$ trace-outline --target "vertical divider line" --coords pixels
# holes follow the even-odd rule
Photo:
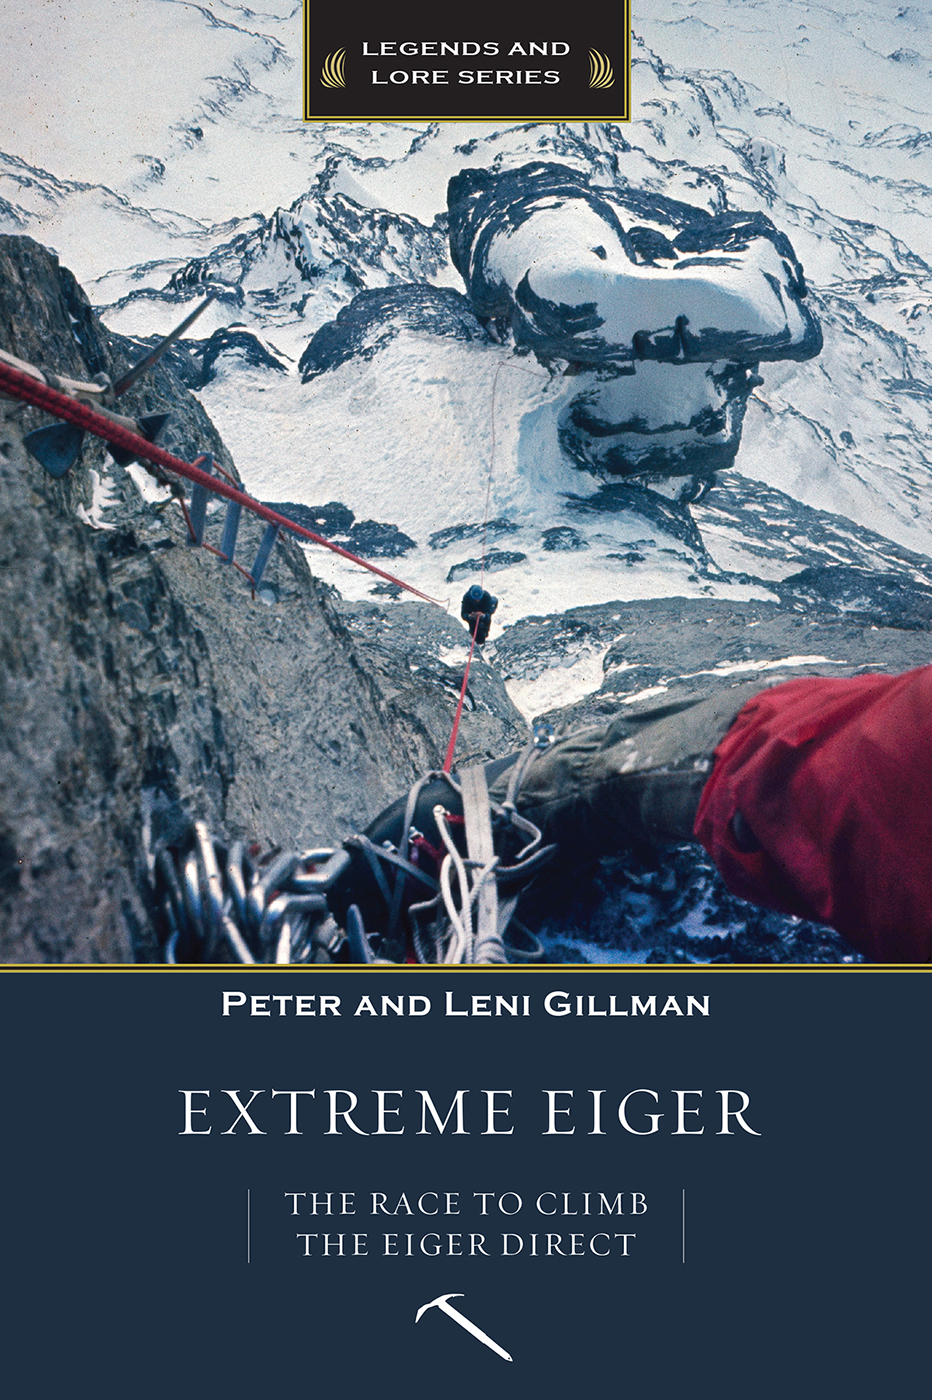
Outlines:
[[[251,1193],[249,1188],[247,1188],[246,1232],[246,1260],[247,1264],[251,1264]]]
[[[686,1261],[685,1215],[685,1187],[682,1191],[681,1218],[681,1261],[684,1265]]]

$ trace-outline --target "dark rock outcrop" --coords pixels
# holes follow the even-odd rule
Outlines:
[[[22,445],[23,434],[47,419],[7,399],[0,400],[0,590],[0,960],[11,962],[129,961],[157,957],[148,901],[148,857],[152,841],[189,817],[201,817],[227,838],[291,846],[336,841],[366,823],[422,769],[440,763],[455,704],[453,696],[424,706],[417,697],[387,693],[376,669],[364,665],[355,643],[293,540],[280,540],[256,600],[239,574],[203,549],[190,548],[177,506],[146,504],[131,474],[116,466],[96,441],[87,438],[79,464],[59,483],[48,478]],[[26,238],[0,238],[0,346],[22,359],[76,378],[122,373],[140,352],[102,328],[73,278],[48,251]],[[168,408],[173,416],[160,441],[187,461],[206,449],[231,471],[234,466],[206,415],[165,360],[120,401],[121,411],[134,415]],[[241,557],[250,562],[264,525],[244,516]],[[208,539],[219,529],[213,512],[208,513]],[[433,689],[446,696],[442,676]]]
[[[576,608],[545,616],[523,618],[496,642],[496,663],[505,678],[526,683],[544,668],[543,658],[569,666],[583,655],[602,654],[602,685],[580,701],[536,716],[562,729],[579,727],[656,704],[690,699],[759,678],[761,686],[809,675],[847,676],[867,671],[894,673],[929,663],[932,588],[917,583],[911,586],[866,570],[827,567],[805,571],[778,585],[782,601],[667,598],[618,602]]]
[[[393,339],[404,330],[468,341],[481,341],[489,338],[464,296],[451,288],[436,288],[425,283],[385,289],[370,289],[362,292],[332,320],[317,330],[298,363],[305,382],[354,358],[370,360]]]

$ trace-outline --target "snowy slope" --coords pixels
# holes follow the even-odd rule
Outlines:
[[[48,241],[82,280],[112,328],[135,337],[165,332],[208,286],[221,296],[196,328],[202,341],[225,326],[242,330],[214,343],[201,396],[253,493],[267,501],[348,508],[358,537],[433,598],[456,601],[485,552],[489,586],[502,597],[497,630],[531,613],[619,599],[664,597],[772,598],[772,583],[817,558],[921,574],[931,549],[932,247],[925,218],[932,181],[930,20],[923,10],[875,1],[856,7],[770,0],[648,0],[636,6],[631,125],[301,125],[300,7],[142,0],[132,7],[77,0],[51,44],[52,6],[22,6],[20,30],[8,39],[13,77],[0,132],[0,227]],[[421,286],[466,290],[449,256],[446,219],[447,180],[467,168],[508,171],[533,161],[559,162],[601,185],[688,204],[713,216],[736,210],[765,215],[793,242],[826,343],[816,359],[767,363],[750,398],[730,484],[689,509],[653,499],[648,508],[569,458],[558,436],[580,384],[504,343],[446,334],[408,312],[370,347],[305,380],[297,366],[314,335],[362,292]],[[315,553],[313,567],[349,598],[369,595],[370,576]],[[123,82],[88,85],[72,103],[67,78],[75,72],[121,72]],[[645,368],[639,381],[648,404],[660,390]],[[158,103],[148,98],[151,73],[159,73]]]

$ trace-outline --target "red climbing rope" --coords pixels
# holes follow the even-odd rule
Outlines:
[[[476,631],[472,633],[472,641],[465,668],[457,707],[455,715],[451,734],[442,771],[447,773],[451,770],[454,752],[457,740],[471,664],[476,646]],[[478,620],[474,626],[478,631]]]
[[[230,483],[187,463],[83,403],[46,385],[39,380],[0,361],[0,392],[29,404],[73,424],[134,455],[240,505],[258,517],[328,549],[422,599],[442,606],[438,601],[397,577],[309,530],[257,501]]]

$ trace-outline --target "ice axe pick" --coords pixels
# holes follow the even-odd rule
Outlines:
[[[24,439],[25,446],[52,477],[59,478],[67,474],[79,455],[85,434],[81,428],[68,423],[58,423],[31,431]],[[110,398],[114,400],[119,397],[173,345],[217,297],[213,293],[198,306],[166,337],[115,384],[110,391]],[[111,417],[121,426],[141,435],[151,442],[155,441],[167,419],[167,414],[153,414],[135,420],[117,415],[100,405],[95,405],[98,412]],[[135,459],[132,453],[108,443],[108,449],[116,462],[125,467]]]
[[[416,1324],[425,1312],[435,1306],[445,1313],[466,1330],[505,1360],[510,1362],[514,1359],[483,1331],[456,1309],[450,1305],[449,1298],[465,1296],[457,1293],[451,1293],[437,1298],[419,1308],[415,1318]]]

